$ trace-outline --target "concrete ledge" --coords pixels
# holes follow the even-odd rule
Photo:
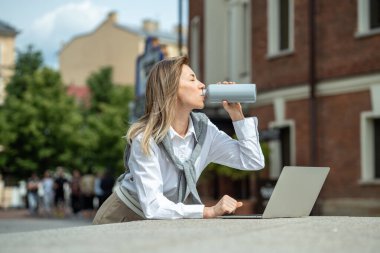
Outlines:
[[[197,252],[290,252],[379,252],[380,246],[380,218],[360,217],[308,217],[293,219],[249,220],[226,220],[214,219],[210,220],[140,221],[127,223],[80,227],[18,233],[0,234],[0,251],[10,253],[16,252],[29,253],[51,252],[78,253],[89,252],[93,253],[100,252]]]
[[[328,199],[320,201],[319,203],[321,206],[321,211],[324,215],[329,216],[339,215],[344,216],[357,216],[378,217],[380,214],[380,199],[376,198],[370,199],[372,198],[359,199],[361,198],[335,198],[333,199]]]

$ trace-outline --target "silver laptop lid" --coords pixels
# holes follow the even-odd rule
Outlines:
[[[310,213],[318,196],[330,169],[329,167],[309,167],[288,166],[284,167],[273,192],[263,214],[263,218],[292,217],[298,217],[309,216]]]

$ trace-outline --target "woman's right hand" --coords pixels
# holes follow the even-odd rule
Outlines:
[[[213,218],[226,214],[230,214],[234,213],[236,209],[244,205],[243,204],[242,202],[239,202],[227,195],[224,195],[217,204],[211,207],[205,207],[204,210],[203,217],[206,218]]]

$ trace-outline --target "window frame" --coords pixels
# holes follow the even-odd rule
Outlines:
[[[370,112],[363,112],[361,115],[361,175],[360,184],[380,184],[380,178],[375,178],[375,160],[374,135],[374,119],[380,119],[380,113]]]
[[[369,10],[370,0],[357,0],[357,30],[355,34],[355,37],[359,38],[371,36],[380,34],[380,27],[372,29],[370,27],[370,14]]]
[[[296,132],[295,121],[292,119],[286,119],[285,116],[286,101],[282,98],[276,98],[273,102],[274,111],[275,117],[275,121],[269,122],[268,127],[270,129],[274,129],[278,128],[289,127],[290,163],[290,165],[296,165]],[[282,168],[281,148],[281,144],[279,140],[274,140],[269,142],[269,147],[271,151],[269,159],[270,159],[270,164],[269,173],[271,179],[276,179],[280,176]]]
[[[371,98],[373,111],[362,112],[361,115],[360,129],[361,159],[361,179],[359,180],[359,184],[367,185],[368,184],[373,184],[380,185],[380,178],[375,178],[375,155],[376,153],[374,145],[374,119],[380,119],[380,84],[370,87]]]
[[[269,59],[288,55],[294,53],[294,0],[289,0],[289,11],[288,15],[289,21],[288,42],[289,48],[282,50],[280,48],[280,39],[279,16],[279,12],[280,0],[267,0],[267,23],[268,27],[267,38],[268,38],[267,43],[267,58]]]
[[[295,124],[294,120],[285,120],[281,121],[275,121],[269,123],[269,129],[289,128],[289,132],[290,164],[287,166],[294,166],[296,163],[296,152],[295,129]],[[275,179],[279,178],[280,175],[283,168],[282,165],[281,149],[281,145],[280,141],[276,140],[277,141],[270,141],[269,146],[271,151],[270,160],[271,165],[269,170],[270,178]],[[277,150],[278,154],[272,154],[272,150]]]

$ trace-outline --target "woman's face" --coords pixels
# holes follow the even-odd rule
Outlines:
[[[204,96],[202,96],[202,91],[205,87],[205,85],[197,79],[194,73],[191,68],[187,65],[183,65],[179,84],[178,93],[178,106],[180,106],[190,110],[197,109],[202,109],[204,106]]]

